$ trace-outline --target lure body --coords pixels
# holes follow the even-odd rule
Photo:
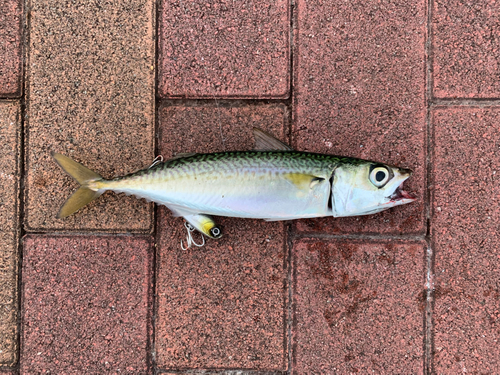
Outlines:
[[[192,154],[171,159],[148,168],[125,176],[107,180],[76,162],[60,154],[52,154],[62,168],[83,186],[62,206],[59,217],[68,216],[107,190],[132,195],[165,205],[178,216],[182,216],[195,228],[212,238],[220,238],[221,232],[210,215],[271,220],[284,220],[328,216],[338,217],[371,214],[399,205],[410,203],[416,199],[401,189],[402,184],[410,175],[412,171],[360,159],[295,151],[266,133],[254,128],[257,144],[263,151],[226,152],[207,154]]]

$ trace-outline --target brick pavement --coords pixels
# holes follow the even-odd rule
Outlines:
[[[0,374],[157,373],[298,374],[399,373],[498,373],[500,229],[498,167],[500,160],[500,34],[498,1],[324,1],[191,2],[171,0],[95,1],[77,0],[4,0],[0,5],[0,225]],[[251,149],[253,126],[267,130],[299,150],[362,157],[411,168],[415,172],[406,186],[418,195],[418,202],[375,215],[342,219],[324,218],[282,223],[223,218],[226,236],[199,249],[181,250],[178,243],[185,235],[182,219],[174,218],[166,209],[123,195],[107,194],[66,220],[56,219],[57,210],[76,185],[51,161],[50,150],[68,154],[108,178],[148,166],[156,153],[168,158],[179,153]]]

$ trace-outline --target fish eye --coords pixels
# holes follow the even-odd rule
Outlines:
[[[382,188],[393,176],[391,172],[387,167],[383,166],[372,166],[369,177],[372,184],[378,188]]]

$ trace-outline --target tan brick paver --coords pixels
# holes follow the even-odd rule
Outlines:
[[[107,196],[67,219],[58,221],[55,217],[61,204],[77,186],[54,163],[49,152],[54,151],[69,155],[107,178],[132,172],[150,163],[154,153],[154,50],[154,0],[142,0],[98,2],[61,0],[32,0],[31,4],[28,59],[27,90],[25,223],[27,231],[77,231],[86,230],[116,232],[150,232],[152,227],[152,206],[131,198]]]
[[[18,328],[17,324],[18,310],[18,247],[20,227],[19,218],[20,152],[21,109],[19,101],[0,101],[0,224],[0,351],[0,365],[12,365],[16,364],[18,344],[17,339]]]

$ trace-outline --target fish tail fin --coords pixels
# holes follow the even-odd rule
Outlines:
[[[79,163],[64,155],[52,152],[51,155],[62,169],[73,178],[81,185],[79,189],[68,198],[61,208],[58,214],[58,218],[64,218],[72,214],[100,196],[104,192],[101,190],[94,190],[89,187],[89,183],[98,180],[103,180],[100,175],[85,167]]]

